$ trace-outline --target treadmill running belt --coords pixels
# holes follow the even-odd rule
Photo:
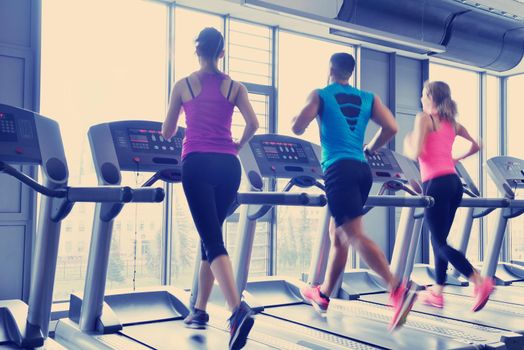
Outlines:
[[[517,287],[512,285],[508,286],[496,286],[495,290],[490,297],[489,306],[492,301],[497,301],[502,302],[506,304],[511,304],[520,305],[520,309],[524,309],[524,288]],[[450,286],[446,286],[445,291],[446,295],[451,294],[461,295],[467,297],[472,298],[473,294],[473,287],[471,286],[466,287],[449,285]],[[508,307],[512,307],[515,305],[508,305]]]
[[[440,337],[436,335],[406,327],[391,334],[387,331],[387,325],[390,317],[389,310],[382,312],[377,308],[358,301],[346,301],[353,304],[360,309],[358,313],[344,313],[332,311],[323,316],[318,314],[311,306],[304,304],[271,308],[266,308],[263,313],[268,318],[274,317],[295,323],[304,325],[333,334],[352,339],[363,341],[389,349],[402,350],[423,349],[427,350],[436,349],[440,350],[447,349],[479,349],[479,344],[472,344],[468,341],[460,341],[451,337]]]
[[[504,331],[523,334],[524,326],[524,320],[523,315],[513,313],[508,310],[504,311],[502,307],[497,308],[494,302],[490,309],[489,302],[482,311],[475,313],[471,312],[470,308],[473,303],[473,299],[452,295],[445,294],[445,308],[439,309],[424,305],[420,302],[415,304],[413,309],[416,313],[422,313],[429,317],[439,316],[451,320],[455,320],[471,324],[480,331],[484,332],[487,338],[490,334],[498,336],[502,339],[507,338],[506,342],[518,342],[523,349],[524,347],[524,337],[516,337],[516,334],[505,334]],[[361,296],[360,299],[370,303],[383,305],[387,303],[387,295],[383,294]]]
[[[183,322],[179,321],[168,321],[132,326],[126,326],[120,333],[139,342],[149,345],[152,349],[161,350],[199,350],[222,349],[228,349],[229,337],[229,333],[209,326],[206,330],[195,330],[186,328]],[[274,348],[249,340],[245,349],[262,350],[274,349]]]

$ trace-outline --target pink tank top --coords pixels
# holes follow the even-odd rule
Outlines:
[[[418,158],[420,167],[421,177],[423,182],[442,176],[456,173],[455,166],[452,156],[452,148],[456,134],[453,125],[447,121],[441,121],[439,129],[436,131],[432,131],[427,134],[421,153]]]
[[[195,97],[190,85],[189,88],[194,98],[182,104],[186,117],[186,133],[183,141],[182,154],[182,160],[189,154],[196,152],[204,152],[221,153],[237,155],[237,149],[233,142],[231,131],[232,117],[234,106],[222,93],[220,89],[222,82],[227,76],[223,74],[216,73],[200,73],[199,78],[200,78],[201,92]]]

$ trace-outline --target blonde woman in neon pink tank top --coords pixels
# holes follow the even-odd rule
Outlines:
[[[419,161],[424,194],[434,198],[436,203],[433,207],[425,209],[424,220],[431,233],[431,241],[435,258],[435,265],[436,285],[419,294],[419,300],[428,305],[440,308],[444,307],[443,289],[445,284],[447,267],[449,262],[474,284],[475,301],[472,308],[474,312],[481,310],[487,302],[494,288],[493,280],[489,277],[483,278],[461,252],[448,245],[447,239],[458,207],[461,201],[463,193],[462,183],[455,170],[455,163],[472,155],[479,151],[480,147],[476,140],[472,138],[465,127],[456,121],[457,108],[456,103],[452,100],[450,88],[445,82],[437,81],[428,82],[424,84],[421,100],[423,111],[418,114],[415,121],[414,129],[406,138],[404,142],[404,149],[407,156]],[[452,157],[452,148],[456,136],[462,137],[471,143],[470,149],[464,154],[457,158]]]

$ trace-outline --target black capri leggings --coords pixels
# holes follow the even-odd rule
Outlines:
[[[182,184],[193,219],[201,239],[202,260],[207,260],[210,264],[217,256],[228,255],[224,244],[222,232],[222,226],[226,218],[228,211],[236,196],[241,181],[241,167],[238,158],[233,155],[217,153],[191,153],[184,158],[182,165]]]
[[[462,183],[456,174],[451,174],[438,177],[422,183],[425,195],[435,198],[435,203],[433,207],[425,209],[424,216],[425,222],[431,233],[431,240],[435,258],[436,283],[443,286],[446,281],[446,272],[449,261],[460,273],[469,278],[473,272],[473,268],[471,264],[462,253],[448,245],[447,240],[455,215],[457,209],[461,201],[463,193]]]

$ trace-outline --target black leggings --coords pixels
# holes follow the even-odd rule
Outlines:
[[[228,211],[236,196],[240,184],[241,174],[240,162],[236,156],[227,154],[215,153],[190,153],[182,162],[182,184],[193,219],[201,239],[202,260],[207,260],[210,264],[217,256],[228,255],[224,244],[222,232],[222,226],[227,216]]]
[[[431,239],[435,260],[435,265],[436,283],[443,286],[446,281],[446,276],[448,261],[461,273],[466,277],[470,277],[473,272],[473,268],[471,264],[462,253],[453,248],[448,245],[447,240],[455,215],[457,209],[461,201],[463,193],[462,183],[456,174],[451,174],[438,177],[422,183],[425,195],[435,198],[435,203],[433,207],[425,209],[424,216],[425,222],[431,233]]]

